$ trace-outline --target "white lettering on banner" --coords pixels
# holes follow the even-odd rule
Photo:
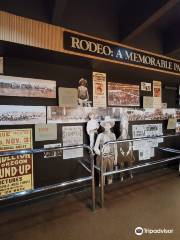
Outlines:
[[[97,42],[90,39],[90,40],[82,36],[80,37],[66,32],[67,35],[70,40],[71,41],[69,45],[65,45],[65,49],[74,49],[83,51],[89,53],[93,54],[93,53],[97,55],[98,54],[104,57],[112,58],[114,60],[124,61],[140,65],[140,64],[158,69],[168,70],[170,72],[180,72],[180,63],[177,62],[162,56],[162,58],[156,55],[150,54],[143,52],[140,51],[142,50],[133,50],[127,47],[120,46],[113,44],[108,44],[105,42]]]
[[[79,38],[75,37],[71,37],[72,41],[71,47],[74,48],[86,51],[97,53],[102,55],[109,56],[113,54],[113,52],[109,46],[107,45],[105,45],[89,41],[82,39],[81,41]]]

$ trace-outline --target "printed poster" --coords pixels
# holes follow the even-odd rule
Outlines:
[[[140,104],[139,85],[123,84],[122,83],[108,82],[108,105],[111,106],[139,106]]]
[[[93,72],[93,107],[106,107],[107,104],[105,103],[107,102],[106,97],[106,73]]]
[[[9,156],[4,156],[0,157],[0,197],[10,194],[29,190],[33,189],[34,184],[33,177],[33,154],[23,154],[25,155]],[[32,149],[32,129],[11,129],[9,130],[0,130],[0,152],[11,151],[30,149]]]
[[[63,143],[63,147],[67,146],[82,145],[83,143],[83,127],[81,126],[64,126],[62,127]],[[83,157],[83,148],[79,148],[77,149],[67,150],[63,150],[63,159],[78,158]]]
[[[161,82],[159,81],[153,81],[153,94],[154,102],[153,100],[154,108],[161,108],[162,104],[162,93]]]

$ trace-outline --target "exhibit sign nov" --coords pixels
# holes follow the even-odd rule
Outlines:
[[[33,189],[34,185],[33,174],[33,154],[22,154],[24,155],[6,156],[1,156],[0,159],[0,196],[4,196],[15,193],[29,190]],[[6,129],[4,130],[0,130],[0,150],[1,152],[21,150],[32,149],[32,129]]]

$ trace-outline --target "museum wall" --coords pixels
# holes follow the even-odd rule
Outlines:
[[[83,78],[87,79],[90,98],[92,102],[92,72],[102,70],[101,66],[93,66],[85,68],[82,68],[70,65],[61,65],[42,62],[31,61],[26,59],[9,58],[5,58],[5,62],[4,71],[5,75],[23,77],[43,79],[51,80],[55,80],[57,84],[57,87],[70,87],[77,88],[79,83],[79,79],[83,77]],[[44,159],[43,154],[37,154],[34,158],[34,188],[72,179],[76,177],[85,176],[86,174],[79,165],[76,159],[63,160],[61,157],[50,159]],[[135,84],[140,84],[141,81],[150,82],[157,80],[161,81],[155,73],[151,71],[151,75],[136,71],[137,75],[133,74],[136,69],[126,68],[124,71],[116,69],[116,71],[108,69],[106,70],[107,78],[107,82],[115,82]],[[0,105],[12,105],[47,106],[58,106],[58,97],[55,99],[12,97],[11,97],[0,96]],[[62,143],[62,126],[75,126],[73,125],[83,126],[84,143],[90,144],[86,131],[86,123],[77,123],[69,124],[58,124],[58,139],[54,141],[35,142],[35,134],[34,125],[21,125],[1,126],[0,129],[4,129],[33,128],[33,148],[40,148],[49,143]],[[176,94],[167,92],[164,88],[162,90],[163,100],[167,102],[168,107],[175,108],[177,107],[177,103]],[[167,120],[162,121],[142,121],[130,122],[129,131],[131,136],[133,124],[160,123],[163,123],[163,130],[164,134],[168,133],[166,129],[167,125]],[[164,145],[168,146],[168,147],[177,145],[177,139],[170,139],[165,141]],[[119,122],[116,122],[114,129],[117,138],[120,134],[119,127]],[[168,156],[161,153],[157,153],[155,159]],[[152,95],[152,93],[145,93],[140,90],[141,99],[143,95]],[[173,84],[177,87],[178,83],[173,80]]]

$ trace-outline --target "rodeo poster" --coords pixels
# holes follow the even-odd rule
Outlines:
[[[4,196],[15,193],[33,189],[33,154],[22,154],[24,155],[8,156],[4,156],[0,157],[0,196]],[[0,152],[11,151],[23,150],[28,149],[32,149],[32,129],[12,129],[6,130],[0,130]]]

